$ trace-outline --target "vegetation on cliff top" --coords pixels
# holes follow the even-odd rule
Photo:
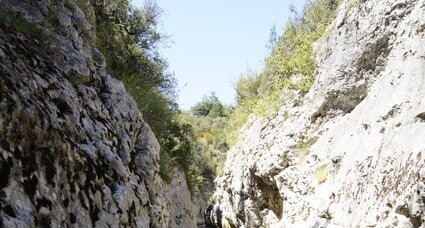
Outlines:
[[[293,92],[306,93],[308,92],[314,80],[315,63],[313,46],[314,42],[324,35],[327,27],[332,21],[336,15],[337,9],[341,1],[339,0],[315,0],[306,4],[301,14],[293,10],[293,17],[285,24],[283,35],[277,38],[273,28],[271,34],[270,43],[268,46],[271,50],[271,54],[265,60],[265,66],[262,72],[259,73],[251,72],[244,74],[237,80],[235,88],[237,96],[236,98],[237,104],[232,114],[229,118],[229,128],[228,144],[234,145],[239,134],[239,130],[246,122],[248,116],[252,114],[262,117],[267,117],[273,114],[285,101],[285,96]]]
[[[160,160],[160,173],[164,180],[170,181],[172,177],[172,167],[178,165],[183,167],[191,189],[197,189],[203,180],[202,175],[195,164],[191,141],[193,134],[190,126],[176,121],[176,117],[179,113],[176,103],[176,95],[175,90],[176,82],[174,76],[167,72],[167,62],[159,55],[158,46],[164,39],[164,35],[158,32],[157,24],[162,11],[154,1],[145,1],[144,7],[140,9],[132,7],[128,0],[105,0],[103,4],[94,5],[95,24],[97,36],[97,46],[104,55],[106,59],[108,73],[122,81],[128,91],[137,103],[145,119],[152,129],[161,145]]]
[[[216,132],[225,125],[218,120],[228,115],[225,107],[219,104],[217,97],[213,94],[193,110],[193,114],[179,110],[176,103],[176,81],[173,75],[167,72],[167,62],[159,55],[158,47],[164,40],[164,35],[158,32],[157,24],[162,11],[154,1],[146,0],[142,9],[135,8],[131,5],[129,0],[105,0],[103,4],[94,5],[94,17],[90,11],[87,2],[81,0],[79,5],[91,19],[96,29],[97,39],[97,46],[104,55],[106,60],[108,73],[122,81],[127,90],[137,103],[146,121],[150,126],[155,134],[161,146],[160,157],[160,174],[164,180],[169,181],[173,178],[172,169],[176,165],[182,167],[186,175],[188,186],[191,191],[197,191],[205,184],[205,178],[212,180],[215,176],[216,165],[224,161],[216,161],[216,150],[209,149],[212,139],[225,141],[215,136]],[[229,148],[220,145],[222,153]],[[210,120],[205,120],[199,116],[209,116]],[[214,145],[219,145],[217,141]]]

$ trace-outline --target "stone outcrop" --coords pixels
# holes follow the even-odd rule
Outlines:
[[[216,203],[212,216],[220,212],[222,226],[233,227],[424,227],[425,221],[425,133],[425,35],[425,0],[393,0],[389,1],[373,0],[351,0],[343,2],[335,20],[328,30],[327,35],[316,43],[317,53],[316,59],[317,65],[316,80],[309,93],[304,96],[294,94],[276,115],[267,120],[251,118],[248,129],[240,141],[228,154],[224,174],[216,180],[217,188],[215,193]]]
[[[170,184],[168,184],[164,190],[164,194],[167,196],[167,200],[171,206],[169,210],[171,218],[170,220],[169,227],[189,227],[196,227],[196,212],[194,203],[192,201],[190,192],[186,181],[185,174],[182,168],[174,168],[173,173],[173,178]]]
[[[188,227],[194,227],[193,215],[189,212],[179,216],[179,221],[175,220],[176,208],[190,211],[194,206],[179,204],[174,206],[175,200],[171,200],[169,188],[159,176],[159,144],[134,101],[126,92],[123,84],[107,74],[103,56],[95,47],[96,34],[93,25],[85,19],[89,14],[93,17],[90,1],[0,0],[0,210],[0,226],[5,227]],[[172,185],[179,188],[183,198],[187,201],[189,193],[185,181]],[[85,11],[78,7],[82,3],[86,6]]]

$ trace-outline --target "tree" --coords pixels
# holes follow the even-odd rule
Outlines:
[[[257,73],[251,72],[253,73],[249,73],[246,75],[241,75],[236,82],[235,86],[236,94],[237,104],[241,104],[242,100],[248,99],[252,100],[257,98],[258,96],[258,88],[260,85],[259,75]]]
[[[209,96],[204,96],[201,102],[199,102],[193,106],[191,110],[194,115],[199,116],[208,116],[213,118],[226,116],[225,109],[224,107],[217,97],[215,92],[211,92]]]
[[[266,43],[266,47],[270,52],[271,54],[273,50],[276,46],[278,41],[276,29],[276,25],[272,25],[274,26],[270,29],[269,39],[267,45]]]
[[[118,79],[122,80],[127,90],[136,101],[145,119],[151,127],[157,137],[162,137],[169,121],[170,121],[175,110],[175,89],[176,81],[173,75],[166,71],[167,65],[166,61],[159,55],[158,48],[158,44],[163,40],[163,35],[159,33],[157,27],[158,21],[162,11],[154,0],[146,0],[143,7],[139,9],[131,6],[129,0],[105,0],[105,4],[100,4],[95,6],[97,41],[97,46],[104,55],[106,59],[108,73]]]

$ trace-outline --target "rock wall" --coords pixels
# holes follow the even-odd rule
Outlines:
[[[194,203],[192,201],[191,196],[186,180],[184,172],[182,168],[174,168],[173,173],[173,178],[170,184],[165,187],[164,194],[167,196],[170,207],[169,211],[172,217],[168,227],[172,228],[177,227],[185,228],[196,227],[196,212]]]
[[[175,218],[175,208],[193,210],[181,204],[174,205],[166,186],[159,175],[159,145],[151,130],[143,118],[134,101],[126,92],[122,83],[109,76],[105,70],[105,60],[95,45],[96,35],[91,23],[87,22],[85,13],[94,17],[90,1],[0,0],[0,201],[0,226],[5,227],[188,227],[194,227],[193,216],[187,213],[180,217],[180,225]],[[187,199],[188,191],[183,180],[180,193]],[[82,4],[86,6],[84,13],[78,6]]]
[[[337,17],[329,29],[326,36],[317,42],[317,78],[310,92],[304,96],[294,94],[275,116],[267,120],[251,119],[250,127],[237,145],[228,154],[224,174],[216,180],[217,188],[215,193],[216,203],[211,217],[218,223],[232,227],[424,227],[425,219],[425,108],[425,0],[350,0],[343,3]]]

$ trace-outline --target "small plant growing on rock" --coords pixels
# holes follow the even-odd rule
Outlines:
[[[345,11],[345,16],[347,16],[350,11],[354,8],[358,8],[359,7],[367,1],[368,0],[352,0],[354,1],[350,1],[347,6],[346,13]]]
[[[319,184],[325,182],[327,178],[328,172],[329,170],[327,165],[325,164],[323,165],[322,165],[318,168],[317,169],[314,174],[315,177]]]
[[[311,138],[306,141],[301,142],[298,146],[295,152],[299,157],[303,157],[309,154],[310,150],[310,147],[314,144],[315,144],[318,139],[318,137],[314,137],[312,138]]]
[[[213,194],[213,192],[209,191],[210,192],[206,192],[204,195],[205,199],[207,199],[207,203],[210,204],[215,204],[216,200],[216,198]]]
[[[289,118],[289,113],[286,109],[284,112],[284,116],[285,120]]]

